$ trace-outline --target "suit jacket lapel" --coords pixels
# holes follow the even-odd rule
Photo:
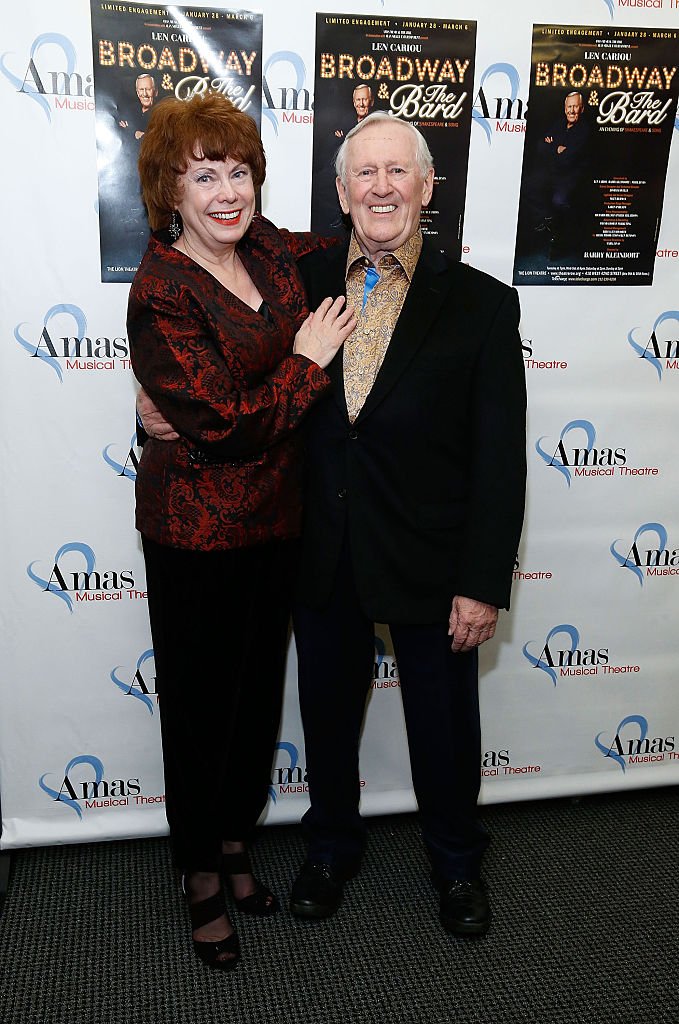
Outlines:
[[[358,416],[357,421],[368,415],[379,404],[403,373],[425,340],[430,326],[449,294],[453,278],[446,260],[425,238],[421,254],[403,306],[381,367],[374,384]],[[344,391],[342,379],[342,396]]]

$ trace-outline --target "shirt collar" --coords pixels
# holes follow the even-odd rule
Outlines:
[[[418,231],[392,253],[385,255],[392,257],[401,267],[410,282],[411,282],[421,252],[423,241],[422,231],[418,227]],[[367,266],[371,264],[360,248],[354,231],[352,231],[347,258],[346,271],[345,277],[348,277],[351,270],[355,265]]]

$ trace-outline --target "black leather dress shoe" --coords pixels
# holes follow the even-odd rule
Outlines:
[[[440,920],[445,930],[456,935],[467,936],[482,935],[487,932],[491,921],[491,909],[481,880],[446,880],[436,883],[440,893]]]
[[[290,911],[297,916],[307,918],[324,918],[333,914],[338,908],[342,899],[344,882],[347,876],[340,874],[327,863],[310,861],[306,860],[302,866],[292,888],[290,902]]]

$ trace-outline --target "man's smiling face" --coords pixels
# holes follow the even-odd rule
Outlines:
[[[337,178],[338,195],[343,212],[350,214],[360,247],[373,261],[386,252],[392,252],[418,231],[421,209],[431,200],[434,172],[432,168],[423,176],[416,158],[416,138],[406,127],[395,119],[375,121],[347,142],[346,183]]]

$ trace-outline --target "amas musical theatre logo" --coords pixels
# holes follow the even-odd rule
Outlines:
[[[275,751],[275,760],[269,792],[270,799],[275,805],[279,796],[308,793],[306,767],[300,763],[299,750],[296,745],[285,741],[281,741],[276,744]],[[279,764],[279,759],[288,763]]]
[[[57,598],[73,613],[75,603],[122,601],[124,594],[129,599],[146,599],[147,593],[137,589],[132,569],[97,569],[94,550],[87,544],[74,541],[62,545],[55,554],[53,560],[47,563],[49,570],[40,570],[36,567],[44,565],[44,561],[34,560],[27,567],[27,575],[40,590]]]
[[[664,8],[664,0],[617,0],[617,4],[618,8],[634,8],[655,9],[659,10]],[[669,6],[676,9],[679,5],[678,0],[669,0]],[[612,0],[604,0],[608,4]]]
[[[519,97],[520,77],[516,68],[511,64],[500,62],[489,65],[482,74],[479,81],[479,87],[472,106],[472,120],[483,129],[489,146],[494,133],[505,134],[524,134],[526,130],[525,120],[528,102]]]
[[[675,735],[651,736],[647,718],[639,713],[624,717],[613,731],[602,731],[595,736],[594,741],[596,747],[604,757],[617,765],[623,773],[631,766],[670,762],[679,760],[679,753],[675,749]]]
[[[587,646],[581,642],[580,630],[572,624],[562,623],[551,628],[542,642],[530,640],[523,645],[522,653],[533,669],[539,670],[549,677],[555,687],[560,679],[566,677],[589,677],[602,675],[611,676],[623,674],[635,674],[641,671],[640,666],[635,664],[611,664],[609,647]],[[533,653],[540,644],[539,654]]]
[[[120,451],[120,446],[113,443],[106,446],[102,451],[102,457],[104,461],[117,476],[128,479],[132,482],[136,481],[139,460],[136,432],[131,436],[129,447],[126,454],[119,454],[116,458],[116,453]]]
[[[87,319],[83,310],[74,304],[60,303],[49,308],[42,319],[42,327],[33,326],[27,321],[18,323],[14,329],[15,340],[29,356],[48,366],[62,384],[65,371],[108,371],[117,369],[130,370],[131,366],[127,337],[111,334],[94,336],[93,332],[88,332]]]
[[[313,124],[313,100],[309,90],[306,86],[306,66],[301,56],[293,51],[277,51],[270,56],[264,65],[262,86],[263,94],[262,114],[271,124],[276,135],[279,131],[279,124],[304,125]],[[290,84],[290,76],[295,83]]]
[[[519,765],[513,764],[509,748],[502,748],[497,750],[488,750],[483,753],[481,764],[481,779],[492,777],[539,774],[543,767],[539,764],[525,764]]]
[[[538,358],[536,354],[533,339],[526,338],[522,338],[521,343],[526,370],[564,370],[568,369],[568,361],[560,359],[550,359]]]
[[[664,4],[664,0],[601,0],[609,12],[611,20],[615,20],[615,7],[622,8],[642,8],[663,9]],[[670,7],[679,7],[679,0],[669,0]]]
[[[9,51],[0,55],[0,70],[15,91],[27,97],[41,109],[51,124],[53,111],[95,111],[92,73],[83,74],[77,70],[78,60],[76,48],[69,38],[59,33],[43,33],[36,37],[31,44],[28,56],[21,59]]]
[[[512,576],[513,582],[527,582],[548,581],[552,580],[554,575],[552,571],[546,570],[527,569],[524,565],[522,569],[518,554],[515,559],[513,572]]]
[[[659,314],[652,327],[650,334],[639,337],[639,333],[642,329],[638,327],[633,328],[628,332],[627,339],[628,343],[637,356],[655,371],[661,383],[664,371],[679,370],[679,311],[673,310],[668,310]]]
[[[295,744],[285,741],[281,741],[276,744],[271,782],[268,792],[271,803],[276,804],[279,798],[293,795],[298,796],[306,795],[309,791],[306,766],[301,763],[299,749]],[[361,789],[366,785],[365,780],[361,778],[359,782]]]
[[[74,757],[66,764],[63,773],[45,772],[38,780],[39,788],[51,801],[71,810],[82,821],[86,811],[119,809],[134,805],[164,803],[164,795],[144,795],[140,777],[107,779],[103,763],[96,755],[82,754]]]
[[[625,541],[619,538],[613,541],[609,549],[611,554],[620,567],[624,568],[637,578],[640,586],[644,585],[645,579],[662,577],[666,578],[679,576],[679,550],[672,547],[668,542],[668,531],[663,524],[656,522],[648,522],[640,525],[631,540]]]
[[[535,450],[548,469],[552,469],[560,473],[569,488],[573,478],[595,478],[619,476],[627,477],[658,476],[661,471],[656,467],[628,465],[627,449],[623,446],[597,442],[597,433],[594,425],[590,420],[578,419],[569,422],[564,426],[557,440],[546,435],[541,436],[535,444]]]
[[[155,664],[154,653],[153,649],[149,649],[139,654],[134,671],[125,666],[118,665],[110,671],[110,679],[124,696],[134,698],[145,707],[152,716],[154,707],[157,702]]]
[[[392,654],[387,654],[385,642],[378,636],[374,637],[375,650],[374,675],[371,686],[373,690],[387,690],[400,688],[400,679],[395,658]]]

